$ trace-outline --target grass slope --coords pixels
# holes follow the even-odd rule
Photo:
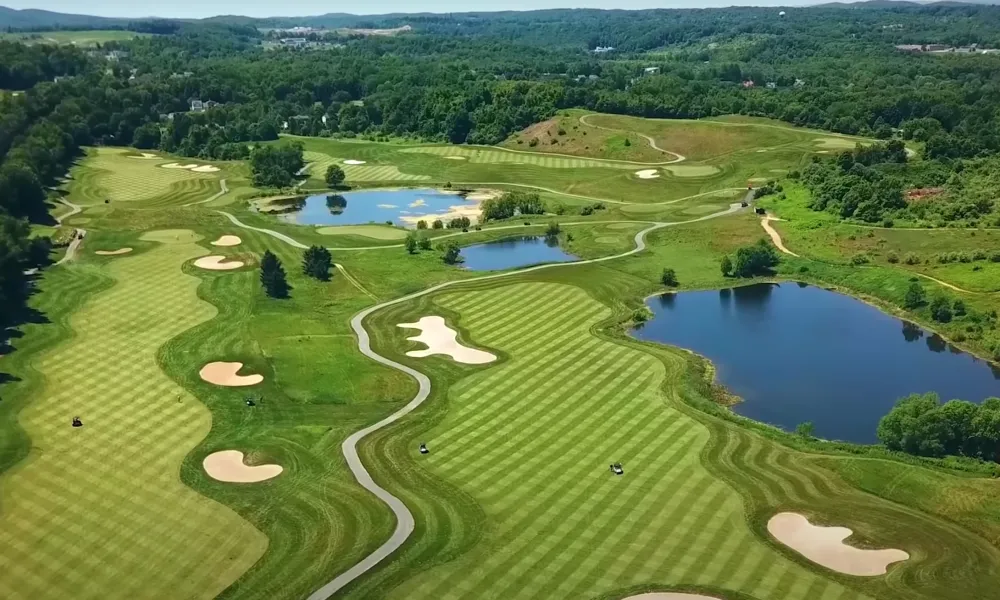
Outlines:
[[[33,445],[29,459],[4,475],[0,535],[0,596],[7,598],[212,598],[259,558],[268,543],[264,536],[231,510],[208,500],[182,484],[178,476],[181,460],[208,433],[212,420],[204,405],[165,376],[155,361],[158,347],[171,337],[212,317],[214,310],[195,296],[196,279],[180,273],[183,262],[206,253],[188,231],[148,237],[147,251],[111,262],[107,273],[118,283],[93,297],[68,321],[75,337],[37,356],[31,364],[46,380],[18,417]],[[84,428],[69,427],[73,416],[81,416]],[[156,319],[149,319],[151,306],[157,307]]]
[[[94,46],[112,41],[124,41],[139,37],[146,37],[150,34],[121,30],[102,30],[60,31],[46,31],[23,33],[0,33],[0,40],[18,41],[30,44],[70,44],[82,46]]]

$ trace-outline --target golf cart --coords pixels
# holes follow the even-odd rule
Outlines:
[[[78,417],[74,417],[72,420],[72,427],[78,428],[83,426],[81,419]]]
[[[610,470],[616,475],[623,475],[623,469],[621,463],[615,463],[610,465]]]
[[[427,454],[430,452],[429,451],[425,443],[421,443],[419,447],[419,452],[422,454]]]

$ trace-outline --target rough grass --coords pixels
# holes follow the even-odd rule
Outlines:
[[[26,461],[3,477],[3,512],[0,521],[0,596],[7,598],[59,598],[214,597],[260,557],[268,543],[265,537],[230,509],[210,501],[182,484],[177,474],[184,456],[208,434],[212,417],[198,399],[169,379],[156,364],[157,348],[172,337],[213,317],[214,309],[195,295],[198,280],[180,272],[182,263],[208,252],[187,238],[174,243],[146,244],[145,251],[108,262],[107,273],[116,283],[89,299],[67,322],[74,337],[32,357],[30,368],[45,376],[18,417],[34,449]],[[73,273],[63,278],[86,285],[87,277],[101,276],[88,266],[70,266]],[[70,427],[72,417],[80,416],[85,427]],[[71,294],[73,286],[50,294]]]
[[[322,235],[333,236],[354,235],[377,240],[399,240],[405,238],[407,234],[405,230],[391,227],[362,225],[355,226],[340,226],[322,227],[315,230]]]
[[[93,46],[112,41],[121,41],[130,40],[137,37],[145,37],[151,34],[120,30],[87,30],[85,31],[47,31],[20,33],[0,33],[0,40],[20,41],[30,44],[36,43],[49,44],[72,44],[80,46]]]

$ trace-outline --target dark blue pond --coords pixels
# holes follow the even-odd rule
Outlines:
[[[656,316],[632,334],[640,339],[684,347],[709,358],[717,368],[717,380],[745,400],[733,408],[739,414],[792,431],[798,423],[813,421],[818,437],[862,443],[875,443],[878,420],[891,409],[897,399],[913,393],[936,392],[944,400],[956,398],[978,402],[992,396],[1000,396],[1000,369],[959,350],[936,335],[848,296],[803,284],[787,283],[779,285],[764,284],[725,290],[669,294],[651,299],[647,304]]]
[[[396,225],[413,227],[418,219],[424,218],[429,221],[447,214],[453,206],[475,205],[457,194],[450,194],[434,189],[401,189],[397,190],[370,190],[310,196],[290,204],[287,211],[283,211],[283,218],[294,223],[306,225],[347,225],[392,222]]]
[[[546,263],[575,261],[579,258],[568,253],[559,246],[557,239],[540,236],[524,236],[464,247],[460,252],[464,260],[463,266],[468,269],[477,271],[502,270]]]

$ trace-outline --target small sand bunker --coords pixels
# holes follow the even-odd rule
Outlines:
[[[220,169],[217,167],[209,165],[201,165],[203,166],[198,166],[191,169],[193,172],[208,173],[218,172]]]
[[[720,600],[719,598],[696,594],[669,592],[656,592],[654,593],[647,593],[631,596],[622,600]]]
[[[114,256],[126,254],[132,252],[134,248],[128,247],[125,247],[110,251],[104,250],[98,250],[94,252],[96,255],[107,256]]]
[[[215,255],[200,258],[194,261],[194,265],[200,268],[208,270],[224,271],[237,269],[242,267],[246,264],[241,261],[227,261],[226,256]]]
[[[852,534],[852,530],[844,527],[828,527],[812,525],[807,518],[797,513],[783,512],[772,517],[767,524],[768,531],[779,541],[814,562],[828,568],[841,573],[858,576],[875,576],[885,574],[889,564],[909,559],[909,553],[896,549],[868,550],[847,545],[842,541]]]
[[[156,154],[148,153],[144,152],[137,156],[135,155],[129,155],[129,158],[144,160],[156,159],[159,158]]]
[[[240,237],[233,235],[223,235],[211,243],[212,245],[222,247],[229,247],[239,245],[243,242]]]
[[[205,381],[217,385],[228,387],[242,387],[254,385],[261,383],[264,379],[262,375],[256,374],[242,376],[237,374],[239,370],[243,367],[243,363],[239,362],[214,362],[206,364],[200,371],[199,376]]]
[[[192,169],[198,166],[197,164],[187,164],[183,165],[176,163],[168,163],[159,166],[162,168],[171,169]]]
[[[659,172],[655,169],[646,169],[635,172],[635,175],[640,179],[652,179],[659,178],[660,176]]]
[[[255,483],[271,479],[282,473],[283,469],[281,465],[272,464],[248,466],[243,461],[244,453],[234,450],[227,450],[213,453],[207,456],[203,462],[203,468],[210,477],[219,481],[234,483]]]
[[[467,160],[467,157],[461,156],[444,156],[443,158],[451,160]]]
[[[485,364],[495,361],[497,357],[491,353],[461,345],[457,339],[457,332],[446,325],[445,319],[439,316],[425,316],[415,323],[400,323],[397,327],[417,329],[421,330],[420,335],[414,337],[406,338],[410,341],[426,344],[428,349],[424,350],[407,351],[406,356],[421,358],[440,354],[447,355],[457,362],[465,364]]]
[[[366,164],[366,161],[357,160],[353,159],[349,159],[342,162],[346,165],[361,165]]]

